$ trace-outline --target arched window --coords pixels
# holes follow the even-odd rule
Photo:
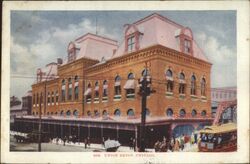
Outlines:
[[[79,77],[77,75],[76,75],[74,79],[76,83],[77,81],[78,83]]]
[[[55,112],[55,116],[56,115],[59,113]]]
[[[70,77],[68,80],[68,100],[72,100],[72,80]]]
[[[64,102],[65,100],[65,79],[63,79],[62,82],[61,95],[61,101]]]
[[[120,116],[121,115],[121,111],[118,109],[116,109],[114,113],[115,116]]]
[[[185,94],[185,77],[184,73],[180,73],[179,76],[179,94]]]
[[[94,110],[94,114],[96,117],[100,116],[100,113],[96,110]]]
[[[121,98],[120,94],[121,96],[121,78],[118,74],[115,78],[115,89],[114,87],[115,91],[115,95],[114,98],[117,99]]]
[[[206,89],[206,83],[205,78],[202,78],[201,83],[201,96],[206,96],[206,91],[205,93]]]
[[[195,117],[197,114],[197,112],[194,108],[191,113],[192,117]]]
[[[150,73],[148,69],[144,69],[142,72],[142,76],[150,76]]]
[[[166,111],[166,114],[168,117],[172,117],[173,115],[173,110],[170,108],[169,107]]]
[[[62,110],[60,113],[61,117],[62,116],[64,115],[64,111]]]
[[[36,101],[38,107],[39,101],[39,94],[37,92],[37,98],[36,96],[37,100]]]
[[[186,113],[184,109],[181,109],[179,113],[180,118],[181,117],[185,117]]]
[[[51,116],[52,115],[55,113],[51,112]]]
[[[126,97],[129,98],[135,98],[135,81],[134,79],[135,77],[133,73],[129,73],[128,76],[128,80],[127,80],[125,85],[124,88],[126,91]]]
[[[78,110],[74,110],[73,113],[73,115],[77,117],[78,115],[79,117],[79,113]]]
[[[69,109],[66,113],[66,116],[71,116],[71,111]]]
[[[135,77],[133,73],[129,73],[128,75],[128,79],[134,79]]]
[[[107,116],[108,114],[108,113],[105,109],[102,113],[103,116]]]
[[[107,80],[104,80],[103,83],[103,97],[107,97],[108,95],[108,84]]]
[[[169,68],[166,73],[167,87],[167,92],[173,92],[173,75],[171,70]]]
[[[91,112],[89,111],[87,111],[87,115],[90,117],[91,116]]]
[[[127,116],[134,116],[135,115],[133,109],[129,109],[127,112]]]
[[[206,111],[204,109],[201,113],[201,116],[205,117],[206,115]]]
[[[196,95],[196,77],[193,75],[192,74],[191,81],[191,95]]]

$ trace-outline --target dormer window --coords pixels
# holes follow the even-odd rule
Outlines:
[[[191,53],[191,41],[186,39],[184,41],[184,53],[189,53],[187,54]]]
[[[143,33],[140,32],[135,24],[129,24],[131,25],[126,25],[125,34],[125,52],[131,52],[139,50],[140,46],[140,40],[142,39]]]
[[[134,35],[130,36],[127,40],[128,46],[127,48],[128,52],[134,51],[135,49],[135,36]]]

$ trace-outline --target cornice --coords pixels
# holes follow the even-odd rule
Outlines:
[[[109,68],[114,66],[117,65],[124,64],[128,64],[128,63],[140,60],[145,60],[145,58],[154,57],[159,57],[161,56],[171,61],[172,60],[180,61],[189,64],[193,64],[204,67],[211,67],[212,64],[210,63],[194,57],[175,50],[165,47],[161,45],[155,45],[130,53],[111,59],[106,62],[102,64],[92,66],[85,69],[86,73],[90,73],[91,72]]]

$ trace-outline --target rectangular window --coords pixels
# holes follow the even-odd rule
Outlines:
[[[56,90],[56,102],[58,102],[58,92]]]
[[[126,89],[126,92],[127,98],[135,98],[135,89]]]
[[[71,100],[72,98],[72,88],[69,88],[68,91],[68,100]]]
[[[128,52],[132,52],[131,51],[135,50],[135,36],[130,36],[132,37],[129,37],[127,41],[128,45]]]
[[[50,104],[50,93],[48,93],[47,103]]]
[[[63,103],[65,100],[65,90],[60,91],[62,92],[62,93],[61,97],[62,95],[61,99]]]
[[[179,85],[179,94],[185,94],[185,84],[181,83]]]
[[[54,102],[54,92],[52,92],[51,97],[52,95],[52,100],[51,100],[53,104]]]
[[[184,43],[184,53],[191,53],[191,41],[190,40],[186,40],[185,38]]]

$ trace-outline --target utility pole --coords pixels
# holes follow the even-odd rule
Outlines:
[[[142,97],[141,106],[142,110],[141,108],[141,119],[140,134],[140,152],[145,152],[145,130],[146,114],[146,101],[147,97],[146,90],[147,85],[146,82],[146,77],[144,76],[142,81],[141,82],[142,86],[141,87],[141,93]]]
[[[38,137],[38,151],[41,152],[41,102],[42,98],[41,94],[42,96],[42,92],[40,95],[39,106],[39,123],[38,134],[39,132]]]
[[[148,74],[148,71],[146,67],[145,71],[146,71],[141,79],[139,79],[140,88],[140,92],[138,93],[142,96],[141,107],[141,118],[140,135],[140,147],[139,151],[141,152],[145,152],[145,130],[146,116],[146,112],[147,96],[151,95],[149,94],[155,92],[154,90],[151,90],[150,86],[152,82],[151,83],[151,78]]]

